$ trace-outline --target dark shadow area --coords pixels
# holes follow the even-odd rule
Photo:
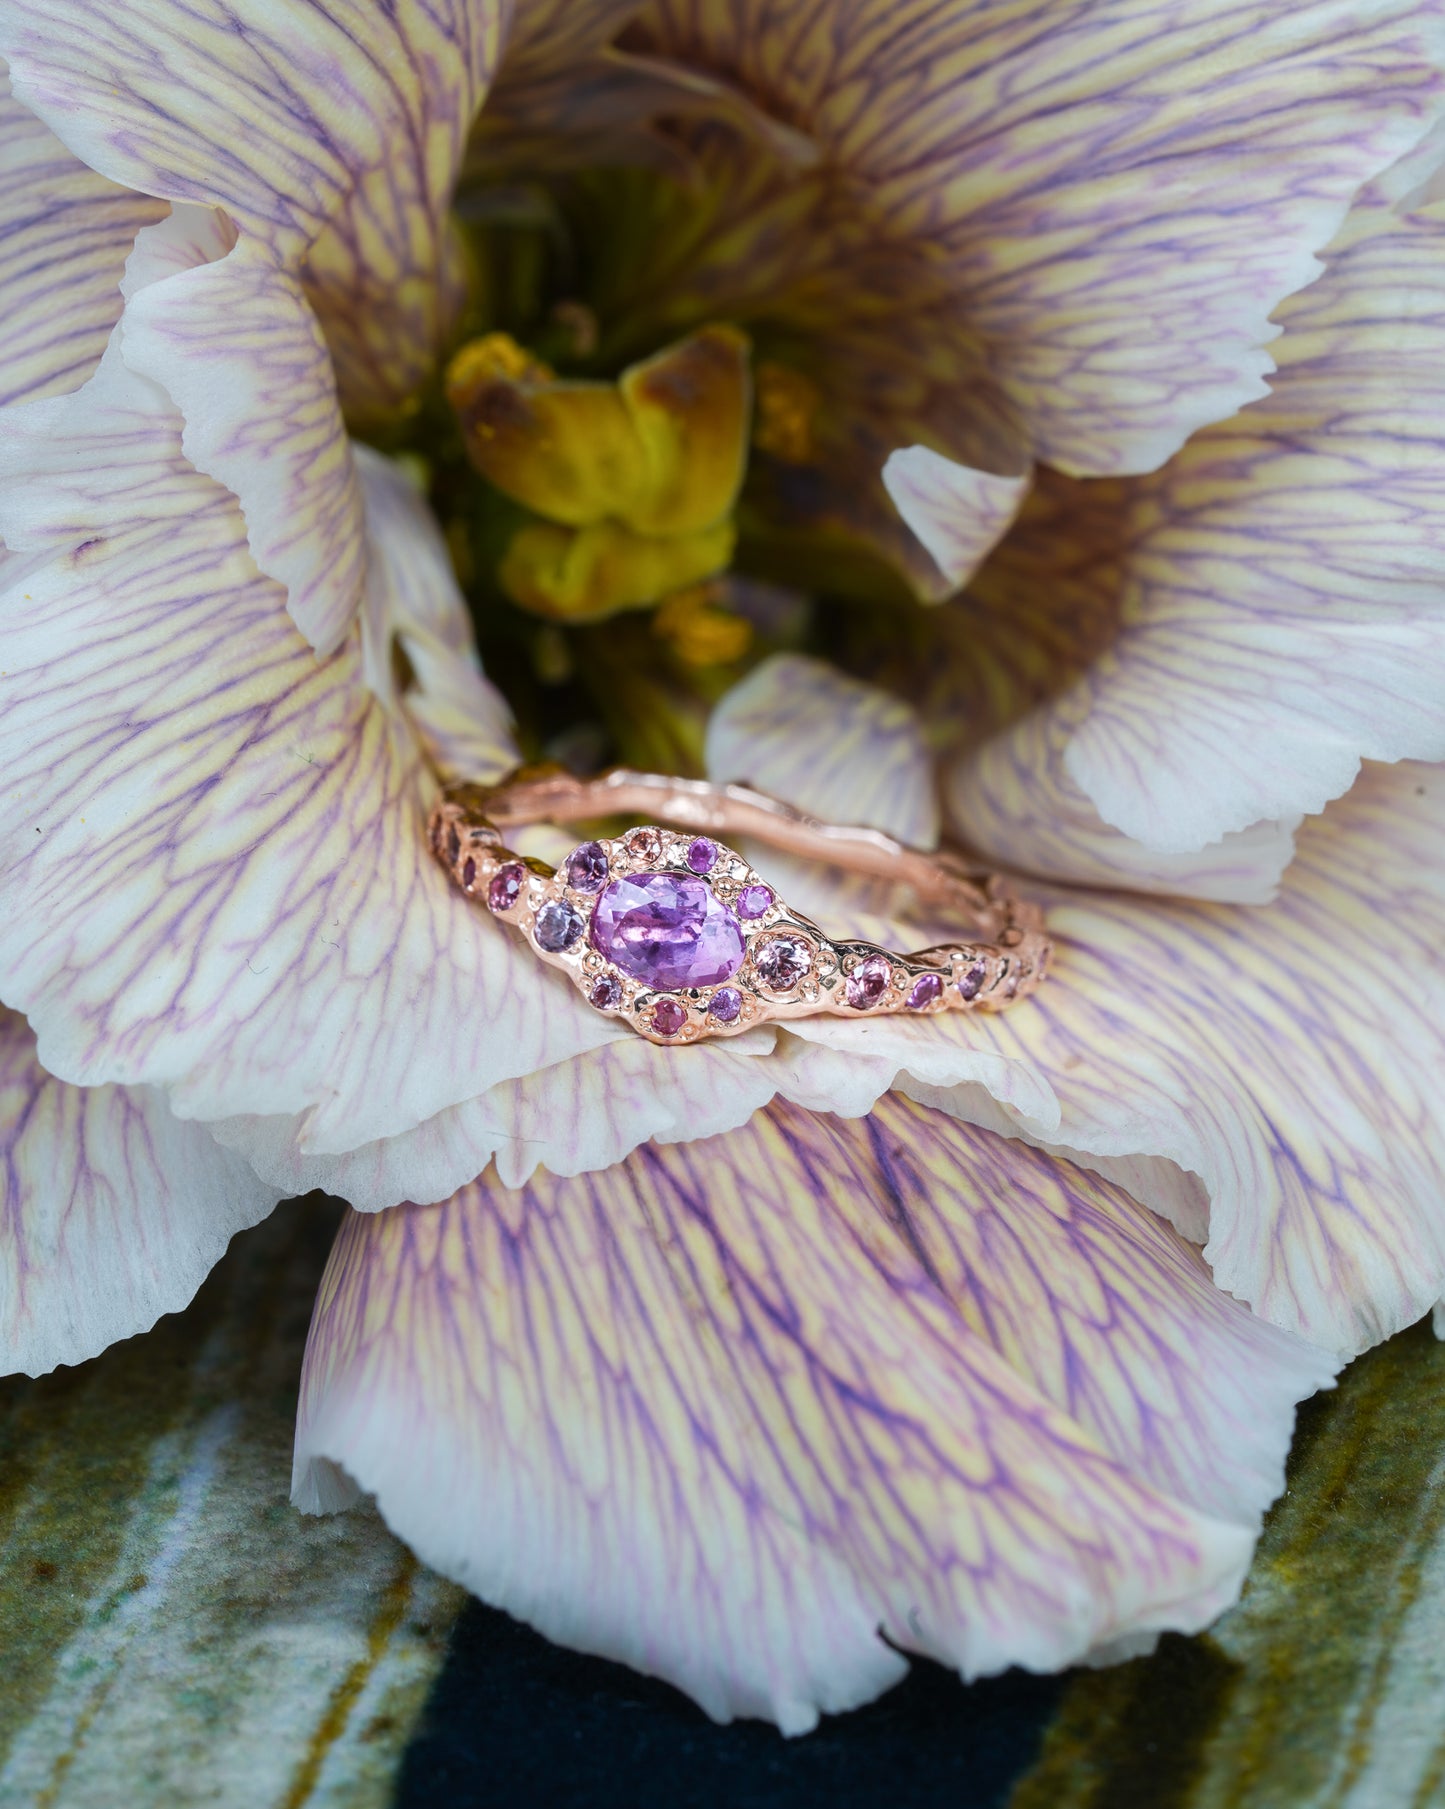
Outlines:
[[[1209,1743],[1224,1713],[1241,1668],[1207,1639],[1165,1634],[1152,1658],[1129,1667],[1133,1684],[1098,1773],[1099,1783],[1092,1800],[1103,1809],[1123,1809],[1147,1805],[1147,1809],[1182,1809],[1190,1802]]]
[[[942,1667],[916,1660],[906,1681],[873,1704],[846,1716],[825,1718],[813,1735],[789,1741],[758,1721],[716,1726],[679,1692],[615,1664],[561,1650],[503,1614],[472,1602],[456,1626],[448,1659],[400,1772],[398,1809],[494,1809],[497,1804],[642,1809],[782,1809],[786,1805],[825,1803],[832,1809],[879,1805],[908,1809],[998,1809],[1034,1758],[1065,1681],[1016,1671],[966,1687]]]

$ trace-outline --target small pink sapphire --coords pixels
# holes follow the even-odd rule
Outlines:
[[[626,845],[630,855],[639,861],[652,862],[659,858],[661,851],[661,840],[657,832],[650,828],[643,828],[633,832],[628,836]]]
[[[594,841],[583,844],[573,851],[566,863],[567,883],[576,890],[588,893],[599,891],[609,874],[607,854],[599,842]]]
[[[604,975],[596,980],[588,995],[590,1003],[599,1010],[611,1009],[617,1006],[621,999],[622,991],[620,984],[613,976]]]
[[[883,996],[892,980],[892,965],[885,955],[873,955],[861,962],[848,976],[845,987],[846,1001],[852,1008],[860,1010],[871,1008]]]
[[[713,995],[708,1008],[710,1016],[722,1023],[734,1023],[739,1016],[742,1008],[742,998],[739,991],[732,987],[721,987]]]
[[[966,1002],[973,1000],[980,992],[986,976],[986,966],[981,962],[977,962],[961,975],[957,982],[957,989],[961,998]]]
[[[915,981],[906,999],[907,1008],[916,1011],[923,1010],[941,997],[943,990],[943,982],[941,976],[932,973],[920,975]]]
[[[664,998],[655,1003],[651,1016],[651,1025],[660,1034],[669,1036],[676,1035],[687,1023],[687,1012],[681,1003],[674,999]]]
[[[770,992],[785,993],[798,984],[812,968],[813,947],[803,938],[788,934],[776,934],[762,940],[754,951],[754,965],[760,979]]]
[[[717,846],[711,839],[699,838],[691,843],[687,851],[686,864],[692,872],[699,875],[704,875],[711,871],[716,862],[718,854]]]
[[[525,870],[520,863],[508,863],[500,868],[491,880],[488,890],[488,903],[493,912],[504,912],[513,908],[519,898],[525,878]],[[468,861],[467,865],[472,866],[472,862]]]
[[[740,916],[747,919],[757,919],[764,916],[773,903],[774,895],[770,888],[762,884],[755,884],[745,888],[739,895],[737,901],[737,909]]]
[[[462,874],[462,880],[464,888],[469,889],[474,885],[477,870],[475,861],[470,855],[463,865]]]

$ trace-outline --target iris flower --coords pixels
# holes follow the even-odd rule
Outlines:
[[[311,1510],[369,1491],[424,1559],[560,1639],[672,1678],[718,1716],[761,1714],[796,1732],[887,1687],[921,1651],[971,1674],[1118,1654],[1209,1621],[1238,1591],[1301,1397],[1445,1293],[1440,964],[1445,744],[1439,488],[1444,259],[1430,132],[1441,94],[1439,7],[1371,0],[1276,8],[1225,0],[587,4],[31,0],[0,6],[0,466],[5,1210],[0,1320],[10,1365],[33,1372],[87,1356],[186,1302],[231,1235],[293,1191],[324,1185],[353,1203],[322,1288],[304,1375],[294,1493]],[[447,541],[415,482],[432,424],[441,360],[484,469],[475,409],[499,394],[523,420],[599,406],[626,441],[627,375],[712,333],[757,392],[751,440],[686,415],[667,472],[698,484],[697,444],[739,453],[696,521],[646,507],[634,473],[608,493],[529,487],[534,437],[488,473],[519,511],[508,552],[617,553],[590,612],[657,602],[636,574],[758,547],[788,573],[897,572],[935,607],[906,604],[850,664],[781,653],[726,693],[707,728],[710,769],[925,843],[941,825],[1035,881],[1061,945],[1057,971],[1034,1001],[998,1019],[806,1020],[718,1045],[662,1050],[600,1015],[448,886],[423,837],[441,783],[501,775],[519,758],[507,703],[481,671]],[[557,376],[555,353],[497,336],[497,295],[459,225],[516,190],[586,202],[597,370]],[[890,936],[908,901],[775,863],[804,909]]]

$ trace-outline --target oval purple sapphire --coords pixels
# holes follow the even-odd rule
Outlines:
[[[740,922],[702,880],[684,875],[645,872],[613,881],[602,893],[592,915],[590,938],[593,948],[625,973],[656,991],[669,992],[717,984],[731,977],[743,962],[745,946]]]

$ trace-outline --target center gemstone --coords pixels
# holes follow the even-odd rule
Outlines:
[[[594,910],[589,936],[593,948],[632,978],[657,991],[669,992],[717,984],[733,976],[746,954],[743,931],[738,919],[700,878],[667,873],[645,872],[613,881],[603,891]]]

